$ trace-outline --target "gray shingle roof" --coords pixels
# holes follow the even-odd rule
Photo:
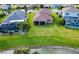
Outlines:
[[[68,12],[79,13],[79,9],[78,9],[74,7],[66,7],[68,8],[63,8],[62,11],[64,12]]]

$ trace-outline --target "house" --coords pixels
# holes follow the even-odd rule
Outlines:
[[[44,4],[44,6],[43,4],[44,8],[50,8],[52,6],[49,4]]]
[[[61,18],[62,16],[62,10],[66,9],[67,8],[74,8],[74,5],[70,4],[61,4],[58,6],[61,6],[61,9],[57,9],[57,13]]]
[[[62,11],[62,17],[63,17],[65,21],[65,25],[66,27],[75,28],[79,28],[79,9],[78,9],[74,7],[66,7],[68,8],[64,8]]]
[[[59,9],[58,8],[60,4],[53,4],[51,7],[55,9]]]
[[[1,7],[3,10],[7,10],[12,8],[12,5],[10,4],[2,4]]]
[[[7,33],[9,31],[14,31],[14,33],[17,29],[18,31],[17,24],[25,21],[27,17],[26,18],[26,14],[24,10],[17,10],[15,11],[8,16],[3,22],[4,23],[0,24],[0,32],[4,32],[6,29]]]
[[[27,4],[18,4],[18,8],[19,7],[22,9],[27,6],[25,5]]]
[[[34,11],[31,9],[29,10],[27,10],[27,14],[32,13]]]
[[[2,11],[3,9],[3,14],[8,14],[10,9],[12,9],[12,5],[10,4],[2,4],[1,7]]]
[[[37,8],[36,7],[36,5],[35,4],[31,4],[28,8],[29,10]]]
[[[47,9],[43,9],[38,12],[36,14],[33,21],[35,25],[42,25],[51,24],[53,20],[53,19],[51,15],[51,10]]]
[[[74,5],[72,4],[61,4],[59,5],[63,7],[62,8],[70,7],[74,7]]]

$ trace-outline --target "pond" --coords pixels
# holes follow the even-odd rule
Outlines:
[[[41,54],[79,54],[79,48],[74,49],[76,48],[71,48],[59,46],[50,46],[48,47],[35,48],[31,48],[30,53],[31,54],[36,51],[37,52]],[[0,53],[1,54],[13,54],[14,50],[13,48],[13,50],[9,50],[1,52]]]

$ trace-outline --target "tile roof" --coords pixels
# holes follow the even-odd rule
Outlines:
[[[45,13],[50,15],[52,11],[48,9],[43,9],[38,12],[40,13]]]
[[[52,17],[50,15],[44,14],[39,15],[38,17],[36,17],[34,21],[43,21],[52,20]]]
[[[43,9],[38,12],[36,14],[34,18],[34,21],[46,21],[50,19],[51,20],[52,20],[52,16],[50,16],[51,14],[51,10],[45,9]]]

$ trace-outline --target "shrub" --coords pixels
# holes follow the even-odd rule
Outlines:
[[[42,4],[41,3],[40,8],[44,8],[44,5]]]
[[[63,7],[62,6],[58,6],[58,8],[60,11]]]
[[[63,19],[60,23],[60,25],[64,26],[65,25],[65,21]]]
[[[6,15],[4,14],[0,14],[0,18],[4,17]]]
[[[19,30],[20,30],[24,31],[22,32],[29,31],[30,27],[30,25],[25,23],[20,23],[18,24]]]
[[[16,49],[14,52],[14,54],[29,54],[30,49],[28,48],[23,47]]]
[[[40,54],[40,53],[36,51],[31,54]]]

